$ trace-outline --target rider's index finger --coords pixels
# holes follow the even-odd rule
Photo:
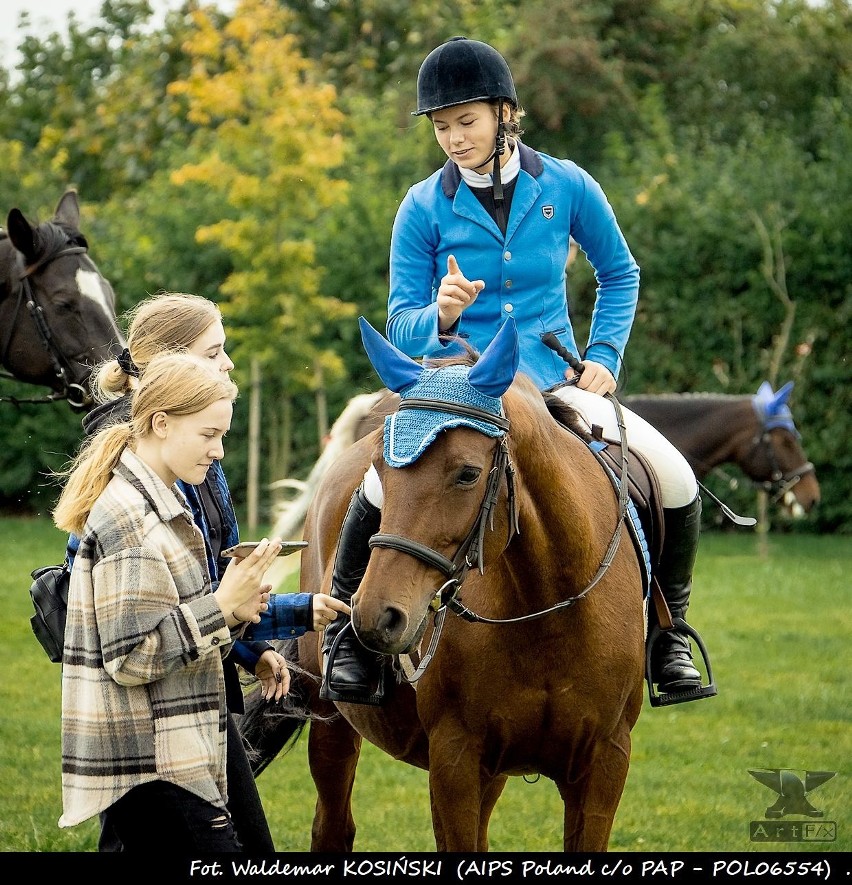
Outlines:
[[[455,256],[451,254],[448,256],[447,263],[447,270],[448,274],[456,274],[460,273],[460,269]]]

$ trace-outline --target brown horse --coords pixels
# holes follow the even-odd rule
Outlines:
[[[382,428],[353,444],[324,474],[307,517],[300,575],[302,591],[329,591],[337,539],[350,496],[372,463],[384,492],[380,531],[373,539],[369,565],[353,601],[353,625],[364,644],[402,665],[422,667],[414,685],[387,665],[383,706],[335,705],[317,699],[317,682],[300,674],[295,688],[316,717],[309,730],[309,764],[318,794],[311,849],[318,851],[352,851],[355,834],[351,797],[362,736],[395,758],[428,770],[435,842],[440,851],[487,851],[489,818],[509,776],[542,774],[555,782],[564,803],[564,848],[568,851],[605,851],[628,771],[632,730],[643,703],[644,609],[641,567],[623,525],[624,509],[609,478],[584,440],[556,420],[532,381],[519,373],[502,395],[503,428],[496,436],[450,422],[410,464],[389,467]],[[243,733],[259,751],[258,774],[293,730],[292,721],[266,717],[282,734],[263,736],[262,705],[250,700]],[[309,674],[320,675],[321,659],[319,634],[308,633],[298,641],[298,662]],[[501,348],[502,331],[469,373],[509,364]]]
[[[59,200],[53,219],[36,225],[29,222],[17,207],[9,211],[6,231],[0,230],[0,363],[7,371],[6,376],[22,382],[50,389],[52,393],[39,398],[1,397],[0,401],[23,402],[48,402],[65,399],[74,410],[84,410],[92,404],[88,381],[93,365],[110,357],[112,346],[125,343],[115,317],[115,294],[88,254],[88,244],[79,230],[80,214],[76,193],[70,189]]]
[[[754,485],[766,491],[793,517],[800,517],[810,512],[820,499],[820,489],[814,467],[805,454],[787,402],[793,385],[789,382],[776,392],[765,381],[754,396],[743,396],[702,393],[686,394],[640,395],[625,397],[624,404],[659,430],[684,454],[700,480],[725,463],[735,463]]]

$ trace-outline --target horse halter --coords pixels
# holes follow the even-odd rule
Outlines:
[[[69,362],[56,345],[45,316],[44,310],[38,302],[35,291],[30,279],[34,274],[58,258],[69,255],[87,253],[87,248],[82,245],[71,245],[46,255],[24,269],[19,276],[21,285],[17,301],[0,355],[0,364],[5,362],[21,307],[25,303],[34,323],[40,340],[49,356],[54,374],[62,389],[44,397],[34,398],[0,397],[0,402],[27,403],[46,403],[65,399],[73,409],[84,409],[91,401],[91,396],[82,384],[68,380]],[[14,378],[10,373],[3,372],[1,377]]]
[[[771,472],[770,479],[762,481],[752,480],[753,486],[772,496],[773,503],[777,502],[805,476],[816,471],[813,463],[808,461],[786,472],[781,469],[771,440],[769,428],[764,427],[755,437],[752,443],[751,452],[762,449],[769,464]]]
[[[495,450],[482,502],[472,526],[451,560],[426,545],[395,534],[377,533],[369,539],[369,548],[380,547],[394,549],[412,556],[441,572],[447,580],[436,592],[431,604],[435,612],[449,605],[459,612],[453,605],[462,583],[469,569],[476,565],[481,574],[484,570],[483,550],[485,528],[494,529],[493,516],[502,477],[506,477],[508,495],[509,527],[508,543],[518,531],[518,517],[514,481],[514,470],[510,459],[506,434],[510,425],[509,420],[473,406],[433,399],[410,398],[402,401],[398,408],[435,410],[478,419],[495,425],[503,431],[496,439]]]

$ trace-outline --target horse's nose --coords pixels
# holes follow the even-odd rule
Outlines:
[[[361,643],[371,650],[384,654],[397,654],[403,647],[400,643],[401,638],[406,634],[409,622],[408,616],[400,609],[392,605],[385,605],[372,614],[366,611],[356,604],[352,609],[352,623]]]

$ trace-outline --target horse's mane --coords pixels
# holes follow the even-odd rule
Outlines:
[[[34,233],[34,241],[36,250],[34,258],[41,261],[48,261],[63,249],[70,245],[87,248],[88,244],[84,236],[77,230],[67,225],[53,221],[48,221],[37,226]]]
[[[650,400],[663,402],[698,401],[730,401],[751,398],[749,394],[736,394],[716,392],[668,392],[653,394],[637,394],[624,397],[624,402],[629,405],[629,400]]]
[[[440,340],[445,343],[461,349],[461,352],[451,353],[444,357],[431,357],[423,360],[423,368],[440,368],[445,366],[460,365],[473,366],[478,360],[481,354],[466,340],[456,335],[441,335]]]
[[[562,400],[552,392],[541,392],[548,411],[556,421],[569,429],[586,442],[590,442],[592,438],[587,428],[582,422],[576,409]]]

